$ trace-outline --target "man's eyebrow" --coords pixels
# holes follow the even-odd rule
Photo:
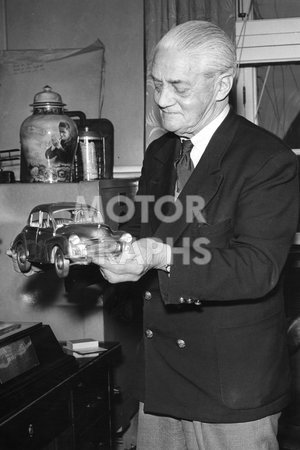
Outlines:
[[[150,74],[150,78],[151,77],[153,81],[159,82],[162,81],[158,79],[152,74]]]
[[[178,84],[188,84],[188,82],[178,79],[180,80],[171,80],[170,83],[173,84],[177,85]]]
[[[180,79],[176,79],[174,80],[167,80],[167,82],[173,85],[183,84],[187,84],[189,83]],[[156,78],[156,77],[151,74],[152,75],[150,75],[153,81],[160,83],[163,81],[161,80]]]

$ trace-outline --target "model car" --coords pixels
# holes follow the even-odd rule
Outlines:
[[[57,276],[61,278],[67,277],[72,264],[86,265],[91,263],[91,258],[88,251],[89,246],[92,250],[93,255],[97,254],[120,253],[125,241],[129,242],[132,236],[127,233],[112,231],[110,227],[102,222],[102,216],[100,212],[89,205],[72,202],[61,202],[38,205],[31,210],[26,225],[13,241],[7,253],[13,259],[15,270],[27,274],[41,270],[45,265],[54,264]]]

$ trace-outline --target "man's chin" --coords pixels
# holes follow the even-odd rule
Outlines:
[[[173,121],[171,120],[163,120],[162,118],[162,124],[165,130],[170,131],[168,132],[172,132],[176,134],[179,132],[180,128],[180,126]]]

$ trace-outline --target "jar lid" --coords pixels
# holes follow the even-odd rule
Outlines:
[[[86,137],[92,140],[100,140],[100,137],[98,133],[92,130],[88,130],[90,129],[86,126],[84,129],[79,132],[79,138],[83,138]]]
[[[33,102],[34,103],[29,106],[45,106],[49,105],[58,106],[64,106],[66,105],[62,102],[62,98],[60,94],[53,91],[51,87],[47,85],[42,89],[44,90],[35,94]]]

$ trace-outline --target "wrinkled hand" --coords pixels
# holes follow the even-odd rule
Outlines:
[[[53,136],[51,140],[52,142],[52,144],[54,148],[57,148],[61,147],[60,141],[57,137]]]
[[[108,280],[111,283],[116,283],[130,281],[137,281],[149,270],[153,268],[159,269],[163,269],[171,262],[171,247],[168,245],[151,238],[145,238],[129,243],[125,243],[121,254],[114,254],[98,255],[90,253],[89,255],[94,263],[100,266],[100,270],[104,278]]]

